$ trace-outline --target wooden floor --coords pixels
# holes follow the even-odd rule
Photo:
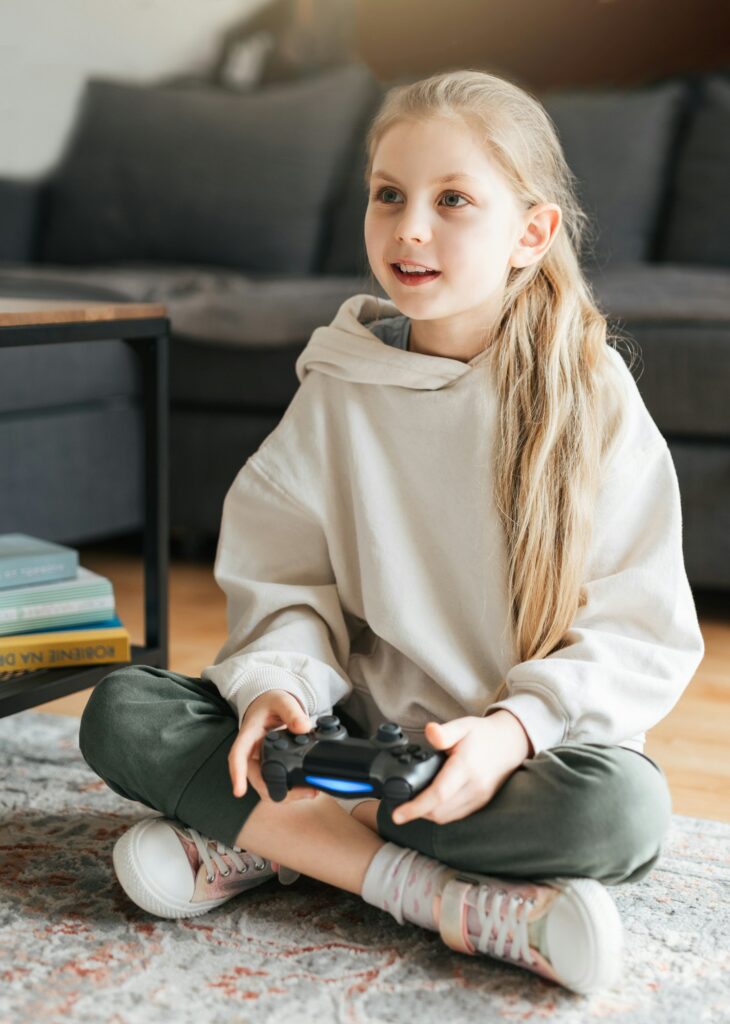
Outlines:
[[[645,751],[662,765],[670,784],[675,813],[730,822],[730,620],[730,593],[696,592],[695,598],[706,647],[705,657],[689,687],[669,715],[649,732]],[[225,601],[213,578],[211,560],[192,562],[172,559],[170,581],[170,669],[196,676],[213,661],[226,636]],[[135,643],[143,643],[142,566],[140,557],[126,545],[96,545],[81,549],[81,564],[114,580],[119,612]],[[91,691],[87,690],[39,707],[44,712],[80,716]]]

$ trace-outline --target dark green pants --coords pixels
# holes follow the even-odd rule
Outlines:
[[[545,750],[522,764],[485,807],[458,821],[440,825],[422,818],[397,827],[391,820],[392,806],[381,800],[378,815],[378,832],[383,838],[435,858],[453,867],[501,877],[527,878],[578,876],[597,878],[607,885],[638,881],[650,871],[658,859],[671,816],[671,799],[664,772],[646,756],[615,745],[567,744]],[[156,668],[139,666],[116,669],[96,686],[84,711],[78,741],[85,760],[115,793],[144,804],[231,846],[260,797],[250,784],[243,798],[234,797],[226,759],[238,731],[237,719],[229,705],[210,682]],[[352,735],[353,724],[341,715]]]

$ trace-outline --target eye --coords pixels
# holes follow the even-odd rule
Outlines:
[[[453,192],[448,192],[444,194],[444,197],[449,197],[457,199],[461,199],[465,201],[463,202],[468,205],[468,201],[464,197],[457,193]],[[455,206],[451,206],[448,208],[456,209],[461,207]]]
[[[393,192],[397,194],[397,190],[388,186],[386,186],[376,190],[371,194],[370,198],[375,201],[382,198],[385,192]],[[469,201],[465,199],[462,195],[452,191],[450,191],[443,194],[442,198],[454,198],[463,200],[464,204],[469,205]],[[451,204],[447,204],[447,208],[452,209],[458,209],[463,207]],[[384,199],[383,199],[386,205],[393,205]]]
[[[386,186],[376,190],[372,193],[370,198],[373,200],[377,200],[381,198],[385,192],[395,192],[396,190],[390,187]]]

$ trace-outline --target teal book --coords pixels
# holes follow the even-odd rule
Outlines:
[[[77,625],[55,626],[53,632],[60,633],[72,631],[77,631],[81,628],[86,629],[109,629],[122,627],[123,624],[115,613],[113,616],[96,621],[85,623],[82,628]],[[12,635],[32,639],[34,634],[46,634],[49,630],[32,628],[28,630],[18,631]]]
[[[20,533],[0,535],[0,589],[12,588],[74,578],[77,574],[79,561],[78,552],[68,547]]]
[[[33,631],[54,630],[73,625],[84,625],[113,617],[116,613],[115,598],[111,581],[83,567],[79,567],[76,577],[72,579],[0,590],[0,636]]]

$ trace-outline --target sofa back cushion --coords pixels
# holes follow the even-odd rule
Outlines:
[[[686,95],[685,83],[673,81],[659,85],[636,89],[560,90],[538,96],[554,123],[568,163],[577,179],[578,196],[591,221],[592,237],[588,238],[582,261],[586,266],[647,260],[652,254],[658,217],[666,188],[672,145]],[[365,134],[384,92],[392,85],[410,80],[382,83],[381,92],[357,132],[354,155],[333,214],[322,271],[330,274],[368,274],[363,236],[363,224],[368,194],[362,179],[365,163]]]
[[[585,266],[648,260],[652,253],[659,212],[665,192],[672,144],[687,92],[684,82],[671,82],[635,89],[613,89],[545,93],[540,99],[555,125],[569,166],[577,178],[578,197],[592,223],[592,234],[582,260]]]
[[[676,176],[671,194],[665,233],[660,244],[658,255],[660,260],[678,263],[730,266],[730,193],[727,185],[730,180],[730,79],[714,76],[705,81],[704,95],[691,123],[677,162]]]
[[[356,135],[350,161],[336,189],[327,222],[321,273],[332,275],[353,275],[364,278],[370,273],[364,238],[364,219],[368,204],[368,189],[364,179],[367,157],[365,142],[367,131],[387,89],[381,84],[380,89],[373,95],[370,107],[365,112],[356,128]]]
[[[241,95],[216,88],[132,85],[94,79],[88,83],[74,131],[53,180],[40,259],[47,262],[68,263],[151,261],[227,266],[247,271],[299,274],[313,273],[319,261],[323,215],[333,186],[341,178],[353,141],[353,130],[377,83],[365,65],[353,64],[315,76]]]

